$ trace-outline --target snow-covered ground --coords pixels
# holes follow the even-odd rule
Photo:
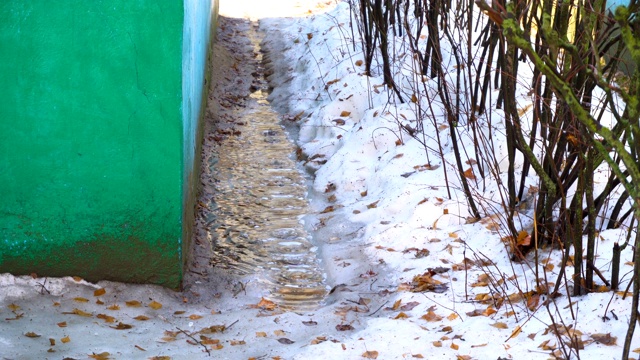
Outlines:
[[[299,129],[296,141],[315,176],[310,198],[315,214],[310,219],[331,292],[324,306],[309,312],[288,312],[263,299],[258,289],[233,290],[234,279],[220,273],[218,278],[200,281],[182,294],[154,286],[101,282],[95,285],[76,278],[48,279],[0,275],[0,358],[11,359],[109,358],[120,359],[172,358],[257,359],[544,359],[562,357],[557,334],[570,344],[569,337],[576,339],[572,351],[584,359],[619,359],[629,319],[630,297],[607,291],[576,297],[561,296],[552,300],[536,293],[536,272],[530,261],[512,262],[508,246],[501,239],[500,225],[489,217],[467,225],[469,213],[455,174],[451,154],[445,154],[445,163],[432,154],[430,164],[419,141],[400,132],[398,124],[416,118],[413,106],[388,104],[389,95],[381,78],[363,76],[362,54],[351,47],[348,4],[329,1],[285,1],[289,9],[301,15],[314,8],[315,16],[284,19],[282,10],[257,6],[275,2],[240,0],[221,0],[222,16],[261,18],[260,27],[266,34],[264,45],[272,62],[272,101],[284,114],[285,122]],[[610,250],[614,242],[622,242],[626,234],[618,230],[599,233],[597,267],[610,277]],[[560,252],[544,252],[539,270],[540,284],[555,282],[561,264]],[[630,279],[630,252],[623,253],[623,289]],[[443,169],[448,166],[452,198],[448,199]],[[447,139],[449,129],[439,126],[430,132]],[[193,300],[193,290],[206,288],[199,300]],[[640,335],[636,335],[632,349],[640,348]]]

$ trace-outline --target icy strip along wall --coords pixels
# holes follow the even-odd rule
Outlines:
[[[0,1],[0,163],[0,272],[46,276],[76,275],[92,281],[103,279],[131,282],[148,282],[179,288],[191,236],[201,128],[201,116],[206,98],[205,78],[211,39],[217,12],[217,0],[63,0],[52,3],[48,0]]]

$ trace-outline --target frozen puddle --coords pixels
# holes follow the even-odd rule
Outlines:
[[[251,42],[240,46],[250,47],[235,55],[237,59],[249,54],[254,58],[242,60],[242,67],[251,68],[248,81],[252,82],[250,95],[229,94],[229,103],[223,103],[220,117],[230,116],[224,120],[238,126],[221,132],[218,124],[216,134],[220,135],[214,156],[209,158],[205,155],[205,174],[213,179],[212,202],[204,205],[211,211],[207,214],[208,237],[213,246],[212,266],[226,268],[240,275],[248,275],[264,285],[268,294],[267,298],[281,306],[299,309],[316,307],[327,293],[323,273],[317,259],[315,248],[301,218],[310,211],[306,197],[307,188],[306,179],[292,158],[295,150],[280,122],[279,115],[271,107],[267,100],[266,85],[262,71],[258,34],[253,26],[247,26]],[[239,88],[248,86],[241,75],[236,81]],[[219,36],[228,36],[223,31]]]

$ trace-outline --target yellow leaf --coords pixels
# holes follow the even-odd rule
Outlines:
[[[432,343],[434,346],[435,347],[442,347],[442,342],[440,341],[435,341]]]
[[[140,301],[132,300],[131,301],[127,301],[125,302],[126,306],[131,307],[141,307],[142,305]]]
[[[77,282],[81,282],[83,279],[81,277],[77,276],[73,276],[73,280]]]
[[[92,317],[92,313],[88,313],[76,308],[75,308],[70,312],[63,312],[63,314],[73,314],[85,317]]]
[[[266,332],[262,332],[262,331],[260,332],[256,332],[256,337],[265,337],[267,336]]]
[[[497,322],[493,324],[490,325],[499,329],[506,329],[508,328],[507,324],[506,324],[502,322]]]
[[[379,354],[378,353],[377,351],[366,351],[366,352],[362,354],[363,359],[364,358],[371,359],[377,359]]]
[[[408,318],[408,315],[406,313],[402,312],[400,312],[397,316],[392,319],[404,319]]]
[[[458,317],[459,316],[455,313],[451,313],[448,317],[447,315],[447,319],[451,321],[457,319]]]
[[[509,338],[510,339],[516,337],[520,334],[521,330],[521,327],[519,326],[517,326],[514,330]]]
[[[363,63],[363,61],[361,60],[357,60],[355,63],[356,66],[361,66]]]
[[[103,352],[98,354],[94,353],[89,355],[88,354],[89,358],[100,360],[105,360],[110,359],[110,353],[108,352]]]
[[[284,336],[287,334],[282,330],[275,330],[274,333],[274,335],[279,336]]]
[[[61,338],[61,342],[63,343],[67,343],[70,342],[70,337],[68,336],[64,336],[66,337]]]
[[[135,320],[144,321],[149,320],[150,318],[146,316],[142,315],[141,315],[134,317]]]
[[[350,116],[351,112],[346,111],[342,111],[340,115],[342,117],[346,117]]]
[[[120,310],[120,309],[119,305],[115,304],[112,305],[106,308],[109,310],[115,311]]]
[[[8,307],[11,311],[16,311],[20,310],[20,306],[17,305],[12,303],[13,304],[9,304]]]
[[[450,347],[450,348],[454,350],[458,350],[459,348],[459,346],[457,344],[453,343],[452,343]]]
[[[102,319],[107,323],[111,323],[115,322],[115,318],[104,314],[98,314],[96,317],[100,319]]]
[[[264,298],[261,298],[261,300],[258,304],[254,305],[251,305],[252,308],[255,308],[270,311],[274,310],[277,306],[273,301],[268,300]]]
[[[94,296],[102,296],[102,295],[106,294],[106,290],[103,288],[101,288],[94,291]]]
[[[160,302],[152,301],[148,306],[153,309],[156,310],[158,310],[162,308],[162,304],[158,303]]]
[[[194,314],[192,315],[191,316],[190,314],[189,319],[193,320],[197,320],[202,318],[202,316]]]
[[[491,306],[489,306],[483,313],[484,316],[489,316],[496,313],[498,311]]]
[[[392,307],[392,310],[398,310],[401,304],[402,300],[400,299],[396,301]]]
[[[458,238],[458,234],[455,232],[451,232],[450,234],[449,232],[449,237],[454,239]]]
[[[75,297],[73,300],[77,302],[88,302],[89,300],[83,297]]]

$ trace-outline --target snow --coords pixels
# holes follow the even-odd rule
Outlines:
[[[309,197],[315,213],[307,219],[315,228],[314,234],[331,292],[322,307],[311,311],[287,311],[263,300],[260,288],[252,281],[242,282],[218,269],[209,279],[195,280],[191,288],[176,292],[155,286],[102,282],[94,284],[75,278],[35,278],[0,274],[0,359],[100,358],[137,359],[167,356],[173,359],[357,359],[361,358],[402,359],[420,358],[431,359],[549,359],[559,343],[549,325],[564,323],[584,343],[579,356],[584,359],[619,359],[628,324],[631,299],[610,291],[569,298],[566,294],[553,300],[530,293],[537,287],[532,259],[512,263],[509,249],[491,216],[467,225],[469,215],[448,145],[443,159],[430,150],[427,161],[424,145],[399,130],[400,124],[416,127],[416,110],[411,105],[388,103],[390,94],[382,85],[382,77],[365,77],[357,61],[362,59],[361,51],[351,48],[348,4],[323,1],[320,8],[313,0],[284,2],[288,9],[301,15],[314,8],[314,16],[283,18],[283,10],[257,6],[274,2],[235,0],[232,4],[221,0],[221,15],[258,19],[274,64],[272,103],[284,114],[298,145],[309,160],[305,166],[316,174]],[[599,233],[597,267],[609,278],[612,243],[625,241],[626,231],[610,230]],[[554,285],[562,262],[560,251],[541,250],[540,282]],[[437,130],[446,144],[449,135],[440,114],[435,114],[434,124],[425,124],[427,145],[433,146]],[[630,279],[631,251],[622,252],[622,290]],[[423,292],[409,292],[413,278],[432,271],[421,284],[431,288]],[[618,338],[615,344],[604,345],[593,340],[594,333]],[[496,184],[487,184],[481,195],[489,199]],[[452,196],[449,200],[443,169],[447,168]],[[410,63],[396,65],[400,69],[411,69]],[[496,111],[492,124],[499,123],[500,115]],[[639,334],[631,349],[640,347]],[[502,213],[487,211],[496,220]],[[525,210],[520,216],[526,221],[528,214]]]

